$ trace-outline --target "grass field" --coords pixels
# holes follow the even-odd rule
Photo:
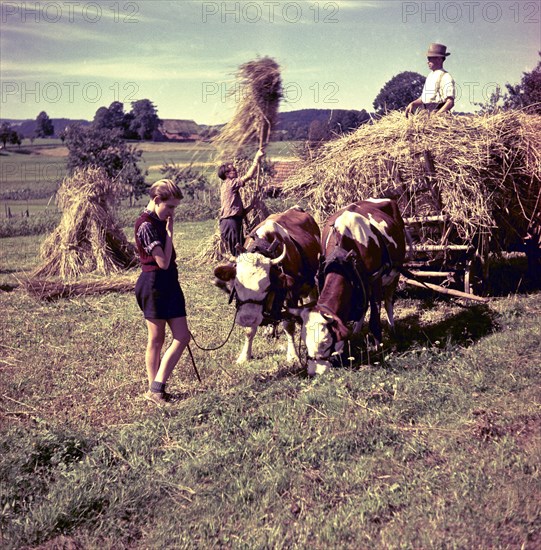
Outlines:
[[[33,144],[25,144],[20,148],[13,146],[0,152],[0,195],[3,205],[0,216],[5,215],[5,209],[9,206],[14,214],[28,209],[32,212],[41,211],[51,198],[66,173],[67,148],[58,140],[36,140]],[[194,169],[207,173],[211,179],[218,181],[215,175],[216,170],[215,149],[210,143],[187,143],[143,142],[133,144],[143,152],[140,165],[143,172],[148,171],[146,179],[149,183],[161,178],[160,167],[165,163],[174,163],[187,166],[192,165]],[[297,142],[277,142],[269,144],[267,157],[273,161],[295,157]],[[19,193],[17,200],[7,200],[7,194]]]
[[[385,338],[385,360],[369,364],[361,338],[352,343],[352,366],[336,369],[315,380],[307,379],[301,366],[284,364],[284,337],[257,336],[254,346],[255,360],[245,367],[234,364],[244,336],[238,327],[224,346],[207,353],[191,345],[203,383],[198,383],[187,355],[183,356],[169,384],[176,401],[164,411],[143,401],[145,326],[132,294],[108,294],[41,303],[18,286],[37,263],[41,236],[1,239],[0,246],[1,357],[0,362],[0,541],[2,548],[236,548],[241,549],[285,548],[415,548],[536,549],[541,547],[541,305],[539,292],[516,293],[511,283],[486,305],[477,306],[420,293],[401,292],[395,309],[399,339]],[[211,283],[212,265],[196,265],[192,259],[215,230],[215,221],[178,224],[174,235],[191,330],[199,343],[212,348],[223,343],[231,327],[234,309]]]

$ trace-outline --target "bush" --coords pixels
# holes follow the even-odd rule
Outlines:
[[[185,222],[194,221],[204,221],[214,219],[218,219],[220,205],[218,197],[212,196],[204,202],[196,200],[189,200],[183,199],[175,212],[175,221]],[[123,207],[117,210],[117,219],[121,227],[125,228],[129,227],[133,227],[136,219],[144,208],[144,204],[139,206]]]
[[[0,238],[30,236],[51,233],[59,224],[62,212],[54,210],[45,210],[40,212],[31,213],[29,217],[0,218]],[[215,193],[210,193],[205,201],[197,200],[183,200],[176,211],[175,217],[176,221],[184,222],[218,220],[220,205],[219,197]],[[119,208],[116,212],[116,218],[122,228],[132,227],[144,206],[127,206]],[[291,200],[269,199],[265,201],[270,213],[284,211],[295,203]],[[301,205],[308,208],[302,201],[296,201]]]
[[[203,221],[211,219],[218,219],[220,206],[219,199],[220,198],[211,196],[208,201],[202,202],[197,200],[189,201],[182,201],[177,210],[175,217],[178,221]]]

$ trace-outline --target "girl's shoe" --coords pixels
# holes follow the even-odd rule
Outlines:
[[[166,398],[164,393],[158,392],[151,392],[150,390],[145,393],[145,399],[154,403],[160,406],[165,406],[169,404]]]

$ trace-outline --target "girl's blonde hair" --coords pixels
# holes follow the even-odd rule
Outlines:
[[[180,200],[183,198],[182,192],[178,186],[170,179],[161,179],[152,184],[149,190],[149,194],[152,199],[159,197],[162,202],[168,200],[172,198]]]

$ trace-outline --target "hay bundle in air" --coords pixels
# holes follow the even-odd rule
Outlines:
[[[230,95],[232,99],[238,101],[234,115],[214,141],[223,158],[227,156],[234,157],[238,155],[246,145],[255,144],[262,146],[268,143],[271,131],[276,121],[280,101],[282,97],[282,85],[280,68],[276,61],[268,57],[264,57],[259,59],[250,61],[241,65],[235,74],[236,78],[236,85],[232,90]]]
[[[492,235],[491,246],[494,250],[506,249],[525,235],[529,223],[541,207],[541,116],[509,111],[491,115],[443,116],[427,116],[422,112],[407,119],[402,113],[394,112],[339,139],[326,143],[312,160],[306,162],[296,174],[284,183],[283,193],[307,200],[320,221],[350,202],[373,197],[396,197],[404,214],[416,216],[441,213],[449,218],[455,238],[468,244],[481,234]]]
[[[73,280],[86,273],[110,274],[135,265],[136,259],[134,247],[127,240],[122,230],[115,219],[113,205],[118,202],[121,192],[120,184],[110,179],[102,169],[91,167],[77,170],[72,175],[64,178],[57,194],[58,204],[62,211],[61,221],[55,230],[44,242],[40,252],[43,262],[32,274],[33,278],[59,277],[63,280]]]

